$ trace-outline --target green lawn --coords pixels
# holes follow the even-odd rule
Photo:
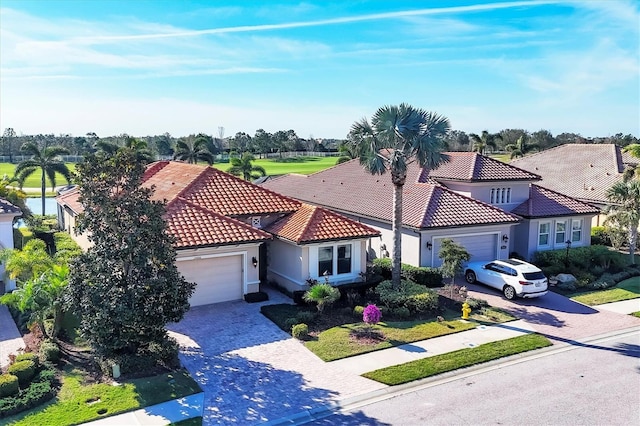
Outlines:
[[[373,327],[374,331],[379,333],[385,338],[376,344],[360,343],[350,337],[352,333],[363,327],[363,323],[348,324],[323,331],[318,335],[316,340],[305,342],[306,347],[324,361],[330,361],[405,344],[475,328],[477,324],[470,322],[463,322],[456,320],[438,322],[433,320],[428,322],[424,321],[381,322]]]
[[[338,157],[296,157],[294,158],[288,158],[280,160],[276,159],[257,159],[251,164],[263,167],[268,175],[280,175],[292,173],[305,174],[311,174],[325,169],[335,165]],[[214,163],[214,167],[219,169],[225,171],[230,167],[230,163]]]
[[[399,365],[389,367],[362,374],[367,378],[389,385],[396,385],[406,383],[439,374],[482,363],[512,355],[549,346],[551,342],[543,336],[536,334],[529,334],[505,340],[488,343],[473,348],[463,349],[456,351],[422,359]]]
[[[194,380],[184,371],[173,372],[151,377],[131,380],[117,386],[105,383],[95,384],[84,384],[85,378],[79,371],[69,367],[64,370],[62,380],[62,387],[57,397],[47,404],[2,420],[8,424],[19,426],[37,425],[42,426],[54,426],[78,424],[112,415],[129,411],[200,392],[200,388]]]
[[[580,293],[571,297],[574,300],[590,306],[638,298],[640,297],[640,277],[633,277],[619,283],[614,287],[607,289]]]
[[[640,318],[640,311],[636,311],[638,312],[634,312],[630,315],[632,315],[636,317]]]
[[[36,170],[30,177],[26,179],[23,188],[35,188],[40,189],[41,185],[41,170]],[[0,176],[6,175],[13,178],[16,164],[8,163],[0,163]],[[59,174],[56,174],[56,185],[59,186],[66,185],[67,182],[63,176]],[[73,173],[75,170],[75,163],[66,163],[69,170]],[[47,180],[47,190],[50,190],[51,187],[49,182]]]

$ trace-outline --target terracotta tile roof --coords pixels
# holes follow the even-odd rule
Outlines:
[[[302,204],[302,206],[294,213],[270,225],[266,230],[279,237],[301,244],[312,242],[374,237],[379,235],[378,231],[333,212],[323,208],[306,204]]]
[[[176,248],[182,248],[234,244],[240,242],[263,241],[272,239],[271,235],[263,230],[257,229],[236,219],[230,218],[192,203],[185,200],[177,199],[167,206],[167,212],[166,216],[169,232],[177,238]]]
[[[394,188],[389,175],[372,175],[365,171],[357,160],[352,160],[308,176],[296,175],[288,175],[269,180],[262,185],[267,188],[313,204],[319,205],[343,212],[390,222],[392,218]],[[519,222],[517,217],[497,208],[458,194],[437,184],[417,182],[421,171],[418,166],[414,165],[409,168],[406,183],[403,189],[403,224],[412,228],[459,226],[486,224]]]
[[[22,213],[22,210],[7,200],[3,198],[0,198],[0,214],[18,214],[18,215]]]
[[[538,184],[554,191],[588,202],[606,203],[606,190],[615,183],[621,180],[625,165],[637,164],[638,160],[621,151],[620,147],[612,144],[566,144],[511,161],[510,164],[540,175],[543,180]]]
[[[529,200],[516,207],[512,212],[527,218],[544,217],[578,215],[576,214],[595,214],[599,213],[599,209],[586,203],[550,190],[537,185],[531,184],[530,189]]]
[[[59,205],[65,206],[69,208],[76,213],[80,213],[83,211],[83,207],[79,201],[79,191],[78,186],[68,191],[62,193],[56,197],[56,200]]]
[[[427,182],[429,178],[437,180],[476,181],[503,181],[526,180],[540,180],[540,176],[475,152],[448,152],[444,154],[448,161],[434,169],[424,168],[419,178],[419,182]]]
[[[152,199],[167,201],[166,219],[171,233],[178,239],[177,247],[181,248],[263,241],[273,237],[268,233],[233,218],[236,216],[275,214],[295,214],[304,205],[299,201],[282,195],[207,166],[165,161],[150,164],[143,177],[143,186],[156,188]],[[345,239],[369,235],[378,235],[378,233],[347,218],[324,211],[317,211],[312,215],[311,220],[303,224],[305,227],[298,238],[306,242],[330,239]],[[60,204],[67,205],[76,213],[82,212],[82,206],[78,201],[79,191],[75,189],[56,198]],[[291,221],[289,226],[282,230],[288,235],[295,230],[292,227],[295,221]],[[302,216],[297,214],[296,220]]]

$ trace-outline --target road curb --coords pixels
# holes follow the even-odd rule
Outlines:
[[[384,388],[345,398],[335,402],[323,404],[317,407],[265,423],[270,426],[287,425],[299,425],[324,418],[338,411],[370,404],[414,391],[424,389],[471,376],[495,369],[549,355],[558,352],[576,349],[600,340],[607,339],[634,333],[640,332],[640,326],[627,328],[600,334],[581,339],[568,342],[556,342],[551,346],[521,353],[460,369],[404,384]]]

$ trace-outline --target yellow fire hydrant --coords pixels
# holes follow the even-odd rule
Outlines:
[[[471,312],[471,308],[470,308],[468,303],[466,302],[465,301],[462,305],[462,318],[464,319],[468,319]]]

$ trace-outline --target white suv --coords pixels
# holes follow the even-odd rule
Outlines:
[[[469,283],[479,282],[502,291],[505,297],[510,300],[516,297],[530,298],[542,296],[547,293],[548,286],[548,282],[547,278],[539,268],[533,265],[518,259],[509,259],[507,260],[497,260],[489,262],[470,262],[465,269],[465,280]]]

